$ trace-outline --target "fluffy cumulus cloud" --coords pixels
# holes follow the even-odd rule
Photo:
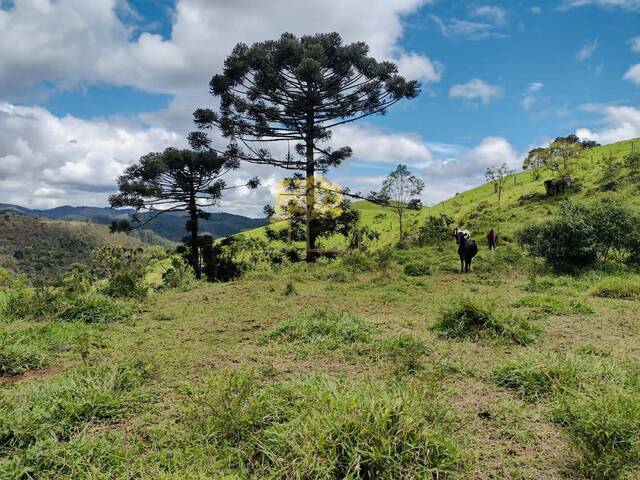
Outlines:
[[[0,11],[0,51],[0,89],[7,94],[16,94],[42,82],[55,83],[68,86],[84,82],[102,81],[118,85],[134,86],[145,90],[168,93],[178,93],[186,89],[206,86],[211,74],[221,68],[225,57],[237,42],[249,43],[273,38],[286,30],[299,35],[321,31],[340,31],[346,41],[367,41],[374,56],[398,61],[412,77],[428,82],[438,81],[440,66],[424,55],[405,51],[397,45],[403,33],[402,18],[430,0],[384,0],[373,2],[358,0],[343,2],[338,9],[331,0],[303,2],[248,0],[241,2],[198,0],[177,0],[170,39],[147,31],[132,40],[133,27],[123,22],[117,13],[119,5],[127,5],[123,0],[18,0],[12,8]]]
[[[457,84],[452,86],[449,91],[449,96],[452,98],[461,98],[472,101],[478,101],[484,105],[488,104],[493,100],[499,98],[502,94],[502,89],[498,86],[492,85],[478,78],[474,78],[463,84]]]
[[[206,86],[212,74],[222,68],[224,60],[237,42],[249,43],[276,38],[285,30],[299,35],[338,30],[346,42],[367,41],[373,57],[396,61],[402,74],[425,83],[439,82],[445,66],[420,52],[408,51],[399,45],[405,29],[401,20],[432,0],[341,1],[339,9],[333,0],[302,2],[247,0],[239,3],[216,0],[176,0],[170,34],[164,37],[151,31],[138,32],[138,17],[125,0],[17,0],[0,8],[0,103],[0,192],[3,200],[38,206],[49,206],[64,203],[104,204],[108,190],[113,188],[115,179],[125,167],[146,152],[184,143],[184,134],[192,128],[191,115],[194,108],[211,102]],[[167,109],[124,121],[114,119],[84,120],[71,117],[57,117],[40,108],[18,106],[23,100],[91,83],[134,87],[145,91],[171,94],[174,98]],[[361,152],[359,158],[364,161],[379,162],[383,151],[399,162],[414,154],[424,159],[426,154],[412,135],[377,132],[368,136],[369,142],[363,143],[365,127],[346,127],[335,134]],[[230,183],[244,182],[247,175],[260,174],[266,186],[253,193],[237,190],[228,196],[224,208],[237,212],[252,206],[253,214],[276,182],[271,171],[251,166],[229,178]],[[393,141],[400,144],[397,155],[389,146]],[[374,143],[379,149],[365,148]]]
[[[591,112],[595,112],[601,114],[600,128],[596,130],[581,128],[575,132],[580,138],[594,140],[600,143],[604,144],[640,137],[640,110],[634,107],[630,106],[594,105],[586,105],[584,109]]]
[[[126,166],[147,152],[162,149],[169,145],[178,145],[183,141],[176,134],[162,129],[150,128],[145,129],[130,124],[100,121],[86,121],[69,116],[58,118],[42,108],[16,106],[2,101],[0,108],[0,191],[3,201],[45,206],[81,198],[100,199],[101,203],[105,203],[105,192],[112,190],[116,177],[121,174]]]

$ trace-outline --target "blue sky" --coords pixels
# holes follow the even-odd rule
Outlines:
[[[439,0],[313,0],[302,2],[243,0],[232,2],[220,0],[0,0],[0,73],[0,201],[45,208],[65,204],[104,205],[118,175],[143,153],[185,144],[185,134],[192,128],[191,111],[200,106],[214,106],[206,85],[235,43],[275,38],[285,30],[298,34],[337,31],[348,41],[362,40],[370,44],[373,56],[396,61],[405,75],[423,81],[423,93],[418,99],[395,106],[385,117],[376,117],[335,132],[334,142],[354,147],[354,158],[329,175],[333,181],[363,191],[378,188],[383,176],[398,163],[406,163],[427,182],[424,199],[428,204],[480,183],[485,167],[505,162],[516,169],[529,149],[571,132],[606,143],[640,135],[640,0],[453,1]],[[257,173],[265,184],[258,192],[237,191],[219,207],[224,210],[254,215],[271,199],[282,172],[249,165],[228,179],[238,183]]]

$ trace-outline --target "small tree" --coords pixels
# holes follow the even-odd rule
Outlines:
[[[420,195],[424,189],[425,185],[423,181],[412,174],[405,165],[400,164],[394,171],[390,173],[384,181],[380,193],[372,192],[371,199],[377,203],[380,203],[393,209],[399,217],[399,231],[400,243],[404,240],[403,220],[406,210],[418,210],[422,207],[420,199],[415,197]]]
[[[224,191],[235,187],[228,187],[221,176],[238,167],[238,161],[218,154],[212,151],[179,150],[174,148],[169,148],[161,153],[150,153],[141,157],[139,162],[128,167],[117,182],[119,193],[110,196],[109,201],[112,208],[129,207],[139,210],[147,210],[154,213],[144,222],[139,222],[138,217],[133,217],[139,224],[137,228],[168,212],[187,212],[186,230],[191,234],[183,239],[189,251],[188,258],[197,278],[201,278],[202,264],[199,252],[199,234],[198,219],[206,219],[211,215],[203,209],[218,204]],[[256,188],[259,182],[255,177],[245,184],[250,188]],[[202,140],[197,133],[190,138],[192,144]],[[120,223],[113,228],[121,229],[127,226]]]
[[[497,167],[491,167],[487,168],[484,175],[486,180],[494,185],[495,192],[498,194],[498,209],[500,212],[501,206],[501,196],[508,178],[513,172],[513,171],[508,168],[505,162],[501,166]]]
[[[199,109],[193,114],[198,128],[218,127],[223,136],[230,140],[226,153],[240,160],[300,172],[305,180],[305,230],[307,262],[317,257],[313,224],[316,220],[316,175],[340,164],[353,153],[348,146],[332,149],[322,144],[331,139],[331,132],[334,127],[372,115],[384,113],[390,106],[405,98],[415,98],[419,93],[419,82],[404,80],[393,63],[377,61],[368,55],[368,46],[364,43],[344,44],[338,33],[321,34],[299,37],[286,33],[277,40],[263,42],[252,45],[238,44],[226,60],[223,72],[214,76],[210,83],[211,93],[220,99],[219,113],[208,109]],[[297,141],[295,151],[282,157],[274,156],[267,147],[275,142],[286,142]]]

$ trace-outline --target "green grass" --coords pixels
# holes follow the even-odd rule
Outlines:
[[[215,445],[217,455],[242,466],[253,478],[449,478],[462,466],[460,449],[449,432],[451,425],[443,406],[433,399],[432,394],[413,384],[383,386],[366,382],[353,384],[340,382],[321,376],[291,380],[266,386],[260,385],[254,375],[242,371],[219,374],[190,391],[184,405],[187,424],[205,442]]]
[[[637,410],[640,301],[593,295],[596,286],[622,279],[625,289],[639,278],[615,259],[592,271],[560,277],[527,259],[512,241],[514,232],[531,219],[543,219],[555,210],[558,199],[519,196],[542,193],[544,177],[535,182],[527,171],[508,181],[500,217],[492,189],[485,185],[418,213],[418,218],[444,210],[472,232],[481,246],[471,274],[461,275],[454,240],[431,246],[383,249],[397,240],[397,221],[390,212],[359,202],[365,222],[383,234],[374,251],[306,264],[263,265],[234,282],[215,284],[197,283],[194,288],[161,289],[134,305],[135,313],[126,320],[102,323],[62,322],[48,302],[24,302],[42,313],[0,322],[0,333],[15,369],[32,368],[24,374],[0,379],[0,434],[4,441],[0,457],[0,478],[161,478],[459,478],[488,479],[635,478],[640,470],[637,459]],[[583,190],[569,194],[579,202],[603,195],[597,184],[608,149],[621,158],[629,143],[595,149],[593,166],[586,156],[575,172]],[[637,209],[640,199],[625,176],[611,194]],[[498,228],[500,242],[496,252],[487,252],[482,235],[490,227]],[[153,354],[155,367],[149,377],[147,363],[132,365],[129,359],[139,353]],[[430,266],[429,277],[405,274],[407,265]],[[80,318],[93,307],[82,304],[72,318]],[[33,371],[34,359],[43,354],[45,367]],[[160,265],[149,271],[147,280],[160,277]],[[332,238],[324,246],[344,246],[342,238]],[[417,228],[416,218],[409,221],[409,230]]]
[[[593,295],[600,297],[629,300],[635,300],[640,299],[640,283],[638,280],[624,277],[611,277],[599,281],[594,287],[592,291]]]
[[[554,412],[554,419],[565,429],[573,443],[580,453],[578,468],[585,477],[596,480],[603,480],[635,477],[626,475],[637,472],[640,465],[640,394],[638,390],[615,384],[610,384],[603,389],[595,388],[586,391],[564,396],[560,401]]]
[[[541,294],[531,294],[520,299],[515,305],[517,307],[527,307],[537,312],[552,315],[567,315],[571,314],[580,315],[589,315],[594,313],[593,309],[586,303],[577,299],[568,299],[557,295]]]
[[[486,334],[494,337],[501,338],[520,344],[526,345],[535,341],[540,333],[540,329],[533,321],[510,314],[499,308],[495,301],[488,301],[466,297],[452,299],[442,308],[437,321],[432,328],[448,338],[464,338],[477,339]]]
[[[102,365],[80,368],[63,377],[34,384],[21,384],[5,391],[0,399],[0,451],[4,457],[0,464],[0,477],[12,472],[20,472],[26,477],[35,467],[29,464],[28,459],[40,458],[43,449],[52,448],[71,441],[89,425],[104,422],[117,422],[139,409],[143,401],[149,398],[144,384],[151,370],[150,364],[142,362],[135,362],[126,364]]]
[[[609,364],[591,359],[565,354],[530,351],[503,362],[494,368],[493,375],[498,385],[512,389],[524,397],[530,399],[535,399],[577,390],[585,388],[595,382],[611,382],[615,381],[624,382],[625,375],[622,370]]]

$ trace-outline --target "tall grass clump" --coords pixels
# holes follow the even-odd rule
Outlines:
[[[19,450],[36,446],[39,442],[50,439],[60,442],[68,441],[75,434],[91,423],[103,421],[116,421],[139,408],[143,401],[148,396],[143,385],[150,372],[150,366],[142,362],[134,362],[130,364],[102,365],[91,367],[82,367],[61,378],[37,383],[21,384],[12,389],[5,391],[0,399],[0,451],[7,455],[20,455]]]
[[[534,342],[540,333],[540,328],[530,320],[524,318],[511,315],[498,307],[496,301],[488,301],[466,297],[462,297],[451,301],[441,309],[439,317],[432,328],[448,338],[464,338],[477,339],[485,335],[506,339],[524,345]]]
[[[595,296],[609,298],[629,300],[640,299],[640,282],[634,280],[629,278],[621,277],[608,277],[598,282],[592,290],[592,294]]]
[[[186,399],[184,409],[185,423],[206,443],[212,444],[220,461],[257,478],[342,478],[361,479],[384,478],[450,478],[462,468],[460,452],[451,434],[451,424],[443,407],[419,386],[411,384],[378,385],[366,382],[353,384],[336,381],[323,376],[290,380],[270,385],[259,385],[255,376],[245,372],[224,372],[193,388]]]
[[[497,384],[514,390],[524,397],[530,399],[536,399],[560,394],[585,388],[595,382],[625,382],[625,374],[621,369],[601,361],[557,352],[534,352],[530,351],[503,362],[494,368],[493,376]]]
[[[586,478],[597,480],[605,480],[637,477],[627,475],[631,472],[637,472],[640,467],[640,394],[637,388],[633,389],[614,383],[603,388],[592,388],[586,391],[573,393],[562,397],[554,411],[554,420],[564,427],[574,445],[580,453],[578,464],[579,469]]]
[[[27,344],[26,342],[12,343],[7,342],[0,338],[0,377],[4,376],[8,376],[21,374],[29,370],[42,367],[47,363],[47,354],[38,347]]]
[[[299,315],[278,325],[264,334],[263,339],[269,341],[277,341],[293,345],[307,345],[313,350],[336,350],[345,346],[370,343],[372,334],[376,331],[375,326],[355,316],[342,312],[323,310],[319,309],[308,315]]]
[[[93,291],[82,293],[74,293],[55,288],[45,287],[32,289],[26,288],[13,289],[9,292],[2,308],[2,315],[9,320],[33,320],[38,321],[55,320],[67,322],[102,323],[108,323],[129,318],[133,312],[130,304],[124,301],[114,299]]]

